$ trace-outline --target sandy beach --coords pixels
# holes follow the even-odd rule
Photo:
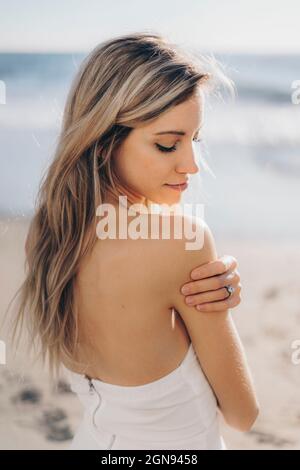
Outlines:
[[[243,287],[241,303],[232,313],[244,345],[257,390],[261,408],[260,415],[253,429],[247,433],[239,433],[222,423],[222,432],[228,449],[300,449],[300,364],[293,363],[292,356],[292,342],[300,338],[300,307],[299,303],[300,281],[298,270],[300,263],[300,244],[265,240],[258,241],[248,240],[222,239],[218,236],[217,248],[219,255],[231,254],[237,258]],[[66,449],[81,418],[81,405],[76,397],[70,390],[64,376],[54,389],[51,385],[47,372],[38,364],[25,366],[27,362],[23,356],[21,349],[15,357],[7,344],[6,353],[6,364],[0,365],[0,449]],[[0,311],[1,318],[23,277],[24,244],[29,222],[20,219],[12,221],[2,220],[0,224],[0,286],[1,290]],[[5,342],[6,332],[1,330],[0,339]]]

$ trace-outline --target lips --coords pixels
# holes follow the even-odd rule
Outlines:
[[[167,186],[171,188],[172,189],[178,190],[181,191],[185,190],[187,188],[188,184],[186,181],[185,183],[175,184],[164,184]]]

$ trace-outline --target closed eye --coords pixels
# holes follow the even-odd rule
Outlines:
[[[157,147],[161,152],[173,152],[177,149],[176,145],[175,145],[171,147],[166,147],[161,145],[157,143],[155,144]],[[200,138],[194,138],[193,141],[197,143],[201,142],[203,140]]]

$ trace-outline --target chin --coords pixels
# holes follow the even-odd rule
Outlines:
[[[181,193],[177,193],[174,191],[175,194],[174,195],[170,194],[162,194],[162,192],[158,193],[154,195],[149,196],[149,201],[150,199],[152,203],[161,204],[171,205],[179,203],[181,200]]]

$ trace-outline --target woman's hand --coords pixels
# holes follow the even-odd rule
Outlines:
[[[185,300],[188,305],[195,306],[198,310],[205,311],[220,311],[235,307],[241,302],[241,291],[240,276],[237,270],[237,261],[233,256],[225,255],[218,259],[197,267],[191,272],[191,278],[193,281],[184,284],[181,289],[181,293],[186,296]],[[235,290],[230,296],[225,286],[231,285]]]

